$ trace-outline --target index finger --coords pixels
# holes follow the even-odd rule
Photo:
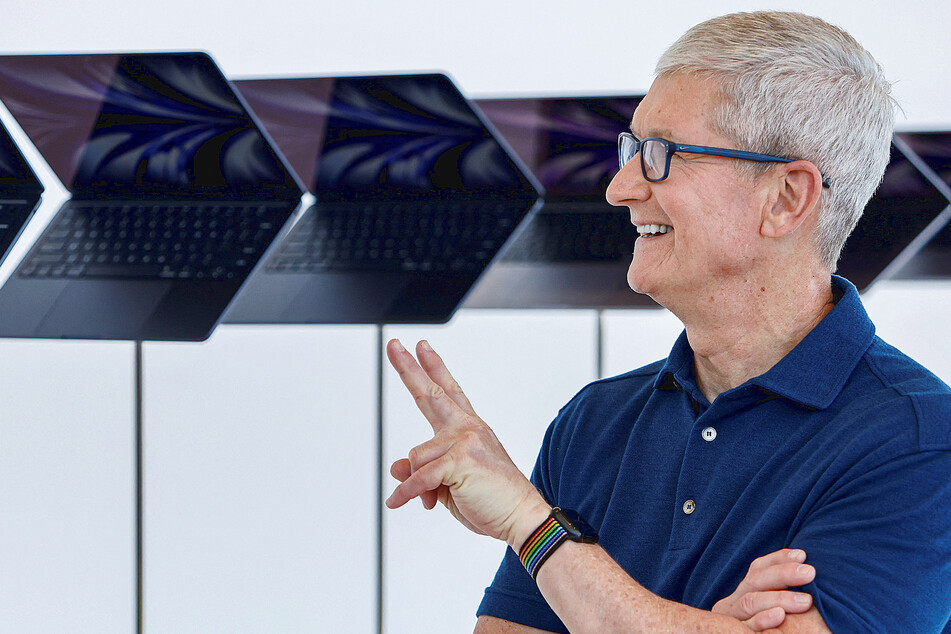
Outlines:
[[[473,416],[477,416],[472,406],[461,387],[451,374],[439,355],[427,341],[423,340],[418,343],[416,352],[418,361],[430,378],[444,389],[448,395],[463,411]]]
[[[413,397],[417,406],[429,422],[434,432],[438,432],[449,424],[454,417],[464,414],[457,404],[445,393],[444,389],[432,380],[419,364],[413,355],[407,351],[396,338],[388,342],[386,350],[389,361],[400,377],[404,385]]]

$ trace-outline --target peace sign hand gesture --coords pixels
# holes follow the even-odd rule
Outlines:
[[[457,520],[474,532],[503,540],[517,550],[526,538],[549,515],[550,507],[527,478],[520,472],[489,427],[474,411],[468,399],[439,356],[425,340],[418,343],[416,353],[419,362],[395,339],[387,343],[387,356],[434,432],[432,439],[410,450],[408,456],[393,463],[389,472],[400,482],[385,504],[394,510],[416,497],[420,498],[427,509],[433,508],[437,501],[445,505]]]

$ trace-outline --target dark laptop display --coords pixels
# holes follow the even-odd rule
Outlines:
[[[922,247],[930,241],[948,221],[950,212],[948,198],[941,190],[933,176],[916,166],[917,157],[909,153],[897,138],[892,146],[891,157],[881,185],[866,207],[862,217],[847,241],[840,258],[837,273],[852,281],[860,291],[866,290],[875,280],[892,278],[914,259]]]
[[[487,99],[476,102],[541,182],[546,193],[542,208],[499,261],[487,272],[467,300],[466,307],[495,308],[610,308],[658,306],[649,297],[632,292],[625,281],[636,235],[628,210],[607,204],[604,193],[617,170],[617,134],[627,129],[640,97],[634,96],[603,97]]]
[[[210,57],[202,53],[0,56],[0,98],[72,195],[0,292],[0,336],[90,338],[145,340],[201,340],[208,337],[229,303],[300,203],[301,189]]]
[[[311,188],[316,200],[239,296],[224,320],[230,323],[440,323],[448,320],[481,274],[538,201],[538,186],[505,148],[447,76],[440,74],[244,80],[235,83],[291,163]]]
[[[43,189],[42,185],[5,128],[0,124],[0,262],[1,264],[38,206]]]
[[[921,169],[930,174],[951,198],[951,131],[923,131],[921,132],[900,132],[896,134],[896,143],[901,144],[911,156],[918,158]],[[951,279],[951,223],[947,223],[910,259],[893,276],[898,279]]]

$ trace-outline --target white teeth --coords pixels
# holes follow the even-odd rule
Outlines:
[[[636,228],[638,234],[643,236],[648,235],[665,234],[673,230],[673,227],[666,225],[648,224],[650,225],[637,225]]]

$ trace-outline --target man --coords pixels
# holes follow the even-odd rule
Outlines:
[[[417,346],[418,363],[394,340],[387,355],[434,429],[434,438],[392,465],[391,472],[401,482],[386,503],[393,509],[418,496],[428,509],[441,501],[465,526],[511,545],[479,611],[477,632],[556,631],[589,632],[750,631],[740,620],[758,608],[735,609],[756,586],[751,561],[773,570],[783,556],[807,552],[816,576],[803,587],[814,599],[805,611],[784,614],[782,632],[942,632],[951,613],[951,388],[876,337],[853,285],[832,275],[839,251],[885,171],[894,116],[890,87],[874,59],[850,35],[820,20],[792,12],[725,15],[692,28],[661,57],[653,84],[619,143],[621,169],[608,189],[608,202],[628,207],[639,234],[627,279],[634,290],[648,294],[679,317],[686,328],[666,360],[586,387],[562,409],[548,431],[530,482],[517,470],[428,343]],[[773,590],[798,583],[787,577],[764,587]]]

